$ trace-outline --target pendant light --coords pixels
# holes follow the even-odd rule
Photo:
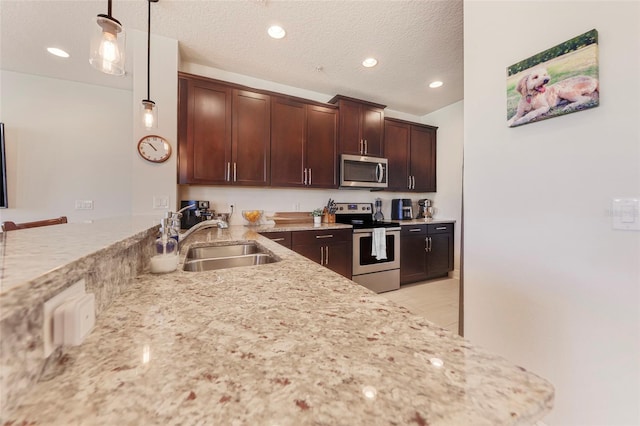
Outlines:
[[[124,64],[125,60],[125,32],[120,22],[111,16],[112,6],[112,0],[108,0],[108,11],[106,15],[100,14],[96,17],[97,26],[94,26],[94,33],[91,38],[90,49],[90,64],[97,69],[107,74],[120,76],[125,74]]]
[[[142,101],[141,108],[143,124],[146,129],[151,129],[157,127],[157,109],[154,102],[150,98],[150,29],[151,19],[150,15],[151,11],[151,2],[157,2],[158,0],[148,0],[148,22],[147,55],[147,98]]]

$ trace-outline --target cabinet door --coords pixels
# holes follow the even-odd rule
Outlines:
[[[310,177],[310,186],[321,188],[337,188],[337,161],[336,161],[338,117],[336,109],[312,105],[307,105],[306,162],[305,161]]]
[[[300,231],[292,232],[292,250],[350,279],[351,278],[352,254],[352,229],[326,229],[321,231]]]
[[[365,151],[365,155],[370,156],[382,157],[383,149],[383,138],[384,116],[382,109],[371,107],[363,104],[361,110],[362,130],[362,134],[361,136],[364,141]]]
[[[350,279],[352,278],[352,245],[345,241],[335,242],[326,246],[324,257],[324,266]]]
[[[448,272],[453,270],[453,233],[429,234],[430,244],[429,242],[430,250],[427,254],[426,259],[427,277],[432,278],[442,276],[446,276]]]
[[[233,89],[233,122],[232,145],[232,158],[231,173],[233,183],[238,185],[261,186],[269,185],[270,140],[270,96],[243,90]]]
[[[278,97],[272,97],[271,134],[271,185],[288,187],[303,186],[304,153],[305,139],[305,104]]]
[[[339,152],[342,154],[348,154],[361,155],[362,146],[361,127],[361,109],[359,103],[342,100],[339,102],[340,126],[340,147]]]
[[[180,119],[179,126],[179,183],[199,183],[222,184],[227,183],[227,165],[231,160],[231,90],[226,86],[214,83],[196,80],[180,79],[179,109]]]
[[[409,150],[410,126],[405,123],[401,123],[389,120],[385,120],[385,130],[384,149],[386,157],[388,160],[388,190],[397,190],[408,191],[408,180],[409,176],[408,169],[409,159],[408,161]]]
[[[401,237],[400,241],[401,245],[400,280],[401,284],[405,284],[427,279],[426,258],[426,227],[416,227],[410,226],[402,228]]]
[[[411,126],[410,147],[410,173],[415,180],[415,186],[413,190],[419,192],[436,192],[436,150],[435,129],[416,126]]]

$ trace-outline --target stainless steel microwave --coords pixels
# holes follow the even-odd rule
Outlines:
[[[388,160],[384,158],[342,154],[340,158],[340,187],[351,188],[388,188]]]

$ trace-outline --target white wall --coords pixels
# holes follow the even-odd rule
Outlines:
[[[142,126],[139,105],[147,96],[147,58],[146,33],[133,30],[129,32],[129,42],[133,44],[133,91],[116,89],[2,70],[1,78],[0,121],[5,122],[9,209],[0,209],[0,221],[10,220],[20,222],[66,215],[70,221],[81,221],[107,217],[149,214],[161,217],[165,209],[153,209],[153,196],[168,197],[170,211],[178,205],[176,180],[177,150],[177,92],[178,44],[176,40],[152,35],[151,52],[151,98],[158,106],[159,128],[148,131]],[[142,159],[137,152],[137,144],[141,136],[155,134],[165,137],[173,147],[174,153],[166,163],[152,164]],[[75,210],[75,200],[93,200],[94,210]]]
[[[436,209],[436,218],[443,217],[455,219],[454,262],[454,276],[458,276],[460,269],[460,249],[462,201],[462,173],[464,130],[464,102],[460,101],[421,118],[421,122],[438,127],[437,136],[437,159],[436,170],[437,192],[429,195]]]
[[[132,175],[130,149],[131,133],[131,91],[122,90],[1,70],[0,74],[2,91],[0,99],[2,114],[0,121],[5,122],[9,208],[0,210],[0,221],[10,220],[18,222],[42,219],[66,215],[70,221],[81,221],[104,217],[130,215],[131,208],[130,184]],[[94,210],[75,210],[75,200],[93,200]]]
[[[466,1],[465,5],[464,198],[465,220],[465,335],[473,342],[494,351],[550,380],[556,387],[555,409],[544,422],[555,425],[640,425],[640,232],[613,230],[609,211],[613,197],[640,197],[640,134],[638,128],[640,85],[640,3],[603,1],[540,2],[536,1],[488,2]],[[599,31],[600,107],[515,128],[506,127],[505,67],[594,28]]]
[[[154,209],[153,197],[169,197],[169,210],[175,211],[179,202],[177,198],[177,110],[178,96],[177,81],[178,59],[178,41],[169,38],[152,35],[151,46],[150,98],[155,102],[158,113],[158,127],[147,131],[142,124],[140,105],[142,100],[147,98],[147,33],[133,30],[129,32],[129,40],[133,40],[134,59],[133,86],[133,133],[130,151],[130,158],[133,163],[132,179],[130,185],[131,191],[132,215],[149,214],[161,216],[166,209]],[[137,143],[145,135],[158,135],[164,137],[171,144],[173,152],[170,158],[162,164],[151,163],[141,158],[137,151]]]

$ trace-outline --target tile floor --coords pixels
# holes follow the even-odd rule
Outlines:
[[[402,286],[399,290],[383,293],[381,295],[410,310],[412,313],[423,316],[430,321],[440,326],[456,333],[458,332],[459,286],[459,280],[451,278],[444,278],[434,280],[419,282]]]

